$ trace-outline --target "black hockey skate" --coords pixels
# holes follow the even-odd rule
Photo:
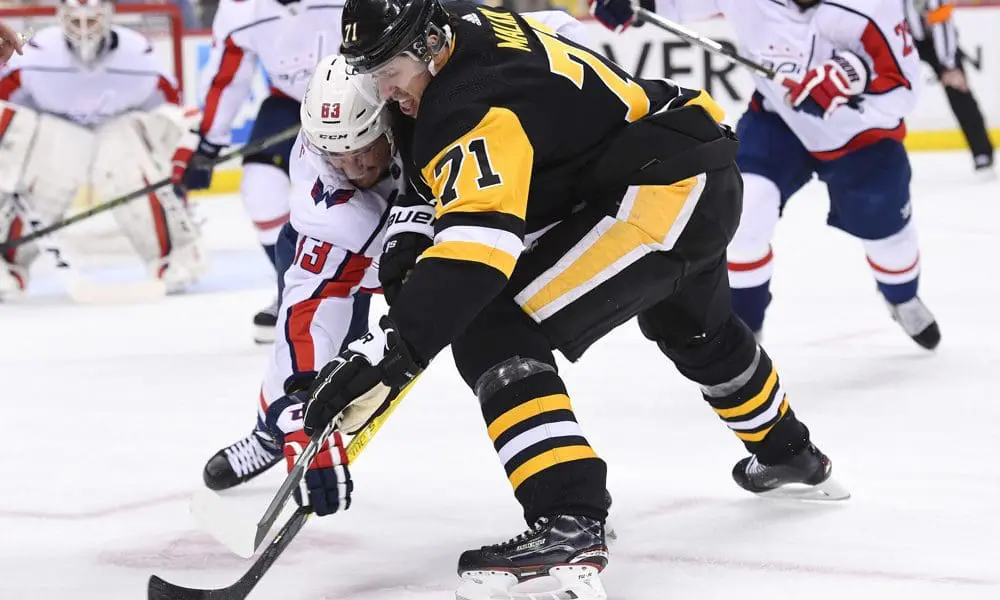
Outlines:
[[[935,349],[941,341],[941,334],[935,318],[918,296],[914,298],[898,305],[887,304],[892,317],[915,342],[926,349]]]
[[[540,518],[531,529],[506,542],[464,552],[459,559],[458,572],[463,582],[456,594],[457,600],[536,599],[559,599],[604,600],[607,596],[599,577],[608,560],[604,526],[600,521],[581,516],[560,515]],[[559,587],[541,585],[547,581],[532,581],[547,576],[555,578]]]
[[[207,461],[203,473],[204,481],[207,487],[217,491],[231,488],[248,481],[266,471],[280,461],[283,455],[281,447],[276,447],[270,436],[255,430],[246,437],[220,450]]]
[[[757,457],[753,456],[740,460],[733,468],[733,478],[742,488],[761,496],[817,500],[842,500],[850,497],[850,492],[831,477],[832,467],[830,460],[811,442],[806,448],[782,463],[766,465],[758,461]]]
[[[253,320],[253,338],[256,344],[269,344],[274,342],[278,311],[278,301],[276,298],[273,303],[255,314]]]

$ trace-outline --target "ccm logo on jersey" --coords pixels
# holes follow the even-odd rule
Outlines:
[[[340,103],[323,103],[321,107],[321,118],[328,119],[326,118],[336,119],[340,119]]]

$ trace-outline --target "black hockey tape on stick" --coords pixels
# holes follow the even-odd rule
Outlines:
[[[322,432],[315,433],[289,473],[258,523],[254,541],[254,552],[258,549],[272,527],[304,475],[306,469],[315,456],[319,447],[332,433],[338,419],[334,419]],[[348,465],[352,464],[357,457],[389,417],[399,403],[411,389],[418,379],[419,375],[405,386],[390,402],[389,406],[353,437],[345,450],[348,460]]]
[[[0,255],[8,251],[98,214],[125,204],[135,199],[156,191],[172,182],[171,177],[167,177],[122,196],[90,208],[70,217],[38,229],[24,236],[0,245]],[[295,125],[280,132],[245,145],[234,151],[219,156],[209,162],[214,166],[234,158],[253,153],[296,136],[300,125]]]
[[[245,574],[237,581],[228,587],[216,589],[187,588],[170,583],[155,575],[150,576],[147,588],[147,600],[243,600],[249,595],[259,581],[299,532],[311,513],[308,509],[299,508],[273,539]]]
[[[299,507],[275,536],[246,573],[236,582],[226,588],[210,589],[188,588],[170,583],[155,575],[148,580],[147,593],[148,600],[244,600],[275,561],[299,532],[311,513],[311,509]],[[393,398],[387,408],[367,425],[353,438],[346,449],[349,465],[353,462],[392,413],[420,376],[414,379]],[[313,437],[320,444],[333,428],[329,428]],[[272,506],[280,497],[280,492],[272,502]],[[301,462],[306,454],[305,450],[298,462]],[[292,479],[292,473],[288,475],[286,483]],[[281,512],[279,506],[274,518]],[[268,528],[273,524],[273,518]]]
[[[634,7],[635,14],[641,21],[649,23],[674,34],[690,42],[700,46],[710,51],[723,56],[734,63],[748,68],[763,76],[773,79],[776,74],[773,70],[737,54],[734,50],[681,25],[639,6]]]

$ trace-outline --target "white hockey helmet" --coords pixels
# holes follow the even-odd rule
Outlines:
[[[110,0],[61,0],[57,12],[65,37],[75,54],[85,63],[90,63],[96,59],[102,50],[111,31],[114,5]]]
[[[346,62],[340,55],[332,54],[321,60],[309,82],[300,108],[301,126],[305,140],[314,151],[330,154],[344,154],[365,148],[384,135],[391,141],[389,114],[385,109],[385,102],[380,99],[375,83],[370,77],[362,75],[348,75]]]

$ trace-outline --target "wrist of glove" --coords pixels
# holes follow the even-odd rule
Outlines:
[[[432,239],[422,233],[404,232],[386,239],[380,260],[378,274],[386,301],[390,306],[394,303],[411,271],[415,266],[420,255],[433,244]]]
[[[308,435],[321,431],[334,419],[340,418],[340,430],[350,433],[356,432],[386,409],[394,393],[399,391],[422,371],[427,365],[413,354],[388,316],[382,316],[377,328],[351,343],[339,356],[323,367],[310,389],[304,417],[304,431]]]
[[[588,0],[590,14],[608,29],[619,33],[633,25],[637,27],[644,23],[636,18],[635,11],[631,0]],[[639,5],[650,12],[656,12],[655,0],[640,0]]]
[[[797,82],[783,75],[776,76],[776,80],[788,89],[786,100],[794,109],[827,119],[841,106],[846,105],[857,109],[862,99],[861,95],[867,88],[872,75],[866,62],[857,55],[843,51],[807,72],[801,81]]]
[[[390,210],[383,248],[378,270],[380,282],[387,302],[393,304],[410,272],[423,252],[433,244],[434,207],[420,202],[411,206],[400,205],[409,201],[403,197]]]
[[[172,169],[171,178],[173,186],[179,195],[183,195],[185,190],[207,189],[210,185],[214,166],[213,162],[220,154],[223,146],[209,142],[202,137],[197,131],[193,130],[187,132],[181,139],[172,157]]]
[[[344,443],[340,432],[336,431],[320,445],[317,453],[309,465],[299,485],[294,491],[294,497],[299,506],[309,509],[321,516],[349,509],[353,487]],[[269,406],[265,416],[264,429],[281,448],[286,461],[287,471],[291,471],[311,439],[302,429],[307,396],[306,391],[299,391],[282,397]]]

